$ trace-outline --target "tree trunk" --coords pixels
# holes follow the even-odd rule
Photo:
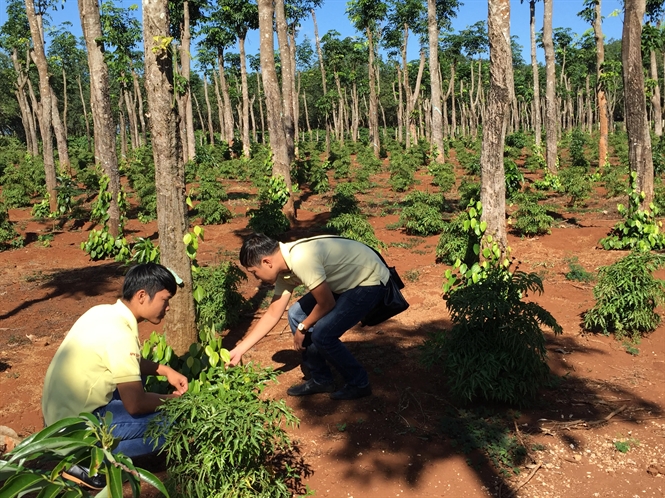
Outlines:
[[[194,124],[192,98],[190,79],[191,42],[189,0],[183,0],[183,15],[182,36],[180,52],[180,60],[181,66],[180,71],[181,75],[186,81],[186,87],[185,92],[182,96],[182,103],[184,110],[184,114],[182,118],[184,122],[184,129],[186,136],[186,152],[185,156],[187,160],[194,160],[196,155]]]
[[[258,0],[260,43],[260,58],[266,104],[268,127],[270,138],[270,144],[273,154],[273,176],[283,176],[289,192],[291,193],[290,160],[284,124],[282,119],[283,107],[281,94],[275,66],[274,55],[273,26],[273,5],[272,0]],[[295,208],[292,196],[289,194],[289,199],[284,207],[285,214],[291,223],[295,223],[296,217]]]
[[[623,31],[622,36],[622,56],[624,91],[625,119],[629,145],[629,162],[631,170],[637,172],[637,190],[645,194],[642,204],[642,209],[647,209],[653,198],[653,182],[654,178],[651,143],[647,118],[641,46],[642,20],[645,13],[645,0],[626,0]]]
[[[26,68],[24,69],[18,59],[18,50],[14,46],[11,57],[14,69],[17,76],[17,80],[15,86],[15,92],[20,109],[22,122],[26,136],[27,152],[33,156],[39,156],[39,148],[36,125],[33,114],[33,110],[29,103],[25,88],[28,82],[29,55],[26,56]]]
[[[663,133],[662,118],[662,110],[660,94],[660,89],[658,81],[658,71],[656,59],[656,53],[654,50],[650,50],[650,65],[651,79],[655,81],[651,99],[651,103],[653,107],[654,131],[656,136],[661,137]]]
[[[260,117],[261,123],[261,142],[265,145],[265,120],[263,108],[263,97],[261,94],[261,80],[262,76],[260,70],[257,74],[257,100],[259,108]]]
[[[219,79],[221,92],[223,99],[224,128],[223,133],[224,133],[223,140],[227,141],[229,146],[233,144],[234,138],[234,123],[228,88],[225,77],[224,68],[224,62],[223,49],[218,49]]]
[[[326,82],[326,76],[320,41],[318,34],[318,27],[314,9],[310,10],[314,26],[315,42],[318,56],[322,82],[323,97],[325,97],[327,93]],[[326,139],[326,154],[329,154],[330,150],[330,144],[329,140],[330,130],[329,116],[326,109],[325,117]]]
[[[120,189],[120,183],[115,140],[115,124],[111,108],[108,68],[104,59],[104,48],[101,40],[102,34],[99,9],[99,3],[95,0],[78,0],[82,28],[88,54],[88,64],[90,76],[90,101],[93,120],[96,161],[109,179],[108,191],[112,195],[108,211],[109,218],[107,224],[110,234],[116,237],[121,235],[121,215],[118,204]]]
[[[368,118],[369,126],[369,142],[372,147],[376,158],[380,158],[380,143],[378,117],[378,98],[376,84],[376,76],[374,67],[375,63],[374,43],[372,30],[368,27],[366,30],[368,40],[369,62],[368,66],[369,78],[369,114]]]
[[[503,152],[510,105],[513,99],[513,81],[512,58],[510,39],[510,0],[488,0],[488,33],[490,49],[490,86],[486,119],[483,123],[483,137],[481,157],[481,201],[483,208],[482,218],[487,224],[485,236],[491,235],[504,253],[507,246],[505,219],[505,177],[503,161]]]
[[[536,147],[539,148],[541,143],[541,123],[542,121],[540,109],[539,69],[536,54],[536,30],[535,26],[536,22],[535,17],[535,4],[536,0],[530,0],[529,4],[530,12],[530,32],[531,62],[533,78],[533,100],[534,104],[533,125]]]
[[[138,106],[138,113],[139,121],[141,129],[141,133],[140,146],[146,144],[146,129],[145,116],[143,106],[143,97],[142,95],[138,76],[132,66],[131,71],[132,75],[134,91],[134,98]]]
[[[294,97],[293,93],[294,83],[294,69],[291,64],[290,49],[288,39],[287,26],[285,12],[284,0],[274,0],[274,10],[275,24],[280,53],[284,55],[281,57],[282,77],[282,97],[283,101],[282,108],[284,127],[289,164],[295,159],[295,146],[294,142],[295,128],[293,109],[294,109]]]
[[[552,36],[552,20],[553,0],[543,0],[544,6],[543,43],[545,49],[546,71],[546,107],[545,111],[546,145],[546,165],[548,170],[552,173],[557,173],[557,110],[555,65],[554,48]]]
[[[56,173],[53,149],[52,120],[52,109],[51,88],[49,80],[48,65],[44,49],[41,14],[35,14],[34,0],[25,0],[27,14],[33,45],[32,55],[39,75],[40,100],[38,109],[39,125],[42,138],[42,147],[47,193],[49,194],[50,212],[57,212],[57,192]]]
[[[88,150],[90,150],[91,142],[91,137],[89,121],[87,110],[87,108],[84,97],[80,75],[77,75],[77,82],[79,90],[79,94],[83,111],[85,124],[86,128],[86,135]]]
[[[209,139],[209,144],[214,146],[215,142],[214,137],[214,130],[213,125],[212,114],[207,81],[207,77],[204,73],[203,77],[204,89],[204,93],[206,105],[207,115],[207,120]]]
[[[52,122],[53,128],[56,139],[56,144],[58,152],[58,158],[61,172],[65,172],[71,176],[71,167],[68,150],[66,134],[63,123],[61,119],[58,107],[58,99],[52,89],[51,90]]]
[[[249,122],[249,98],[246,66],[245,45],[245,37],[244,34],[238,37],[238,43],[240,58],[241,87],[242,99],[242,143],[244,156],[248,158],[250,157],[250,145]]]
[[[192,280],[191,265],[183,244],[183,238],[187,231],[185,176],[184,167],[180,160],[180,144],[178,140],[178,117],[172,104],[174,96],[172,58],[160,42],[169,36],[168,4],[166,0],[143,0],[144,47],[145,69],[145,85],[148,101],[155,172],[159,239],[162,263],[177,273],[183,281],[183,287],[171,300],[171,312],[164,318],[164,331],[175,352],[180,355],[186,352],[191,344],[197,341],[194,301],[192,294]]]
[[[63,65],[62,69],[63,91],[63,119],[62,117],[65,142],[67,144],[68,131],[67,120],[68,106],[67,83],[67,79],[65,70]]]

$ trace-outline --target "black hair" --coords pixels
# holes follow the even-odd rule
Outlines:
[[[240,250],[239,258],[241,265],[246,268],[259,266],[261,262],[262,258],[273,255],[279,248],[279,242],[261,233],[254,233],[245,239]]]
[[[176,295],[177,287],[176,279],[169,269],[159,264],[151,263],[134,265],[126,273],[122,291],[123,300],[130,301],[137,292],[141,290],[145,290],[151,300],[158,292],[167,289],[172,296]]]

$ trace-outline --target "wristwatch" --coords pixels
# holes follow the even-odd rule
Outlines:
[[[305,331],[305,326],[302,322],[298,324],[297,329],[298,331],[303,332]]]

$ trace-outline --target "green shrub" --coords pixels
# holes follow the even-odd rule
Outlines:
[[[24,240],[16,230],[13,224],[9,219],[7,208],[4,203],[0,203],[0,252],[12,248],[18,248],[23,246]]]
[[[626,337],[637,339],[644,333],[650,332],[656,329],[660,322],[660,317],[654,309],[665,300],[665,281],[653,278],[653,272],[665,266],[665,256],[644,251],[635,251],[609,266],[601,267],[598,272],[598,281],[593,291],[596,304],[584,314],[584,328],[591,331],[601,332],[607,335],[613,333],[618,340]]]
[[[136,264],[155,263],[160,263],[160,251],[159,247],[154,245],[152,241],[148,238],[138,237],[132,246],[131,251],[132,252],[131,261]]]
[[[576,128],[571,132],[569,152],[572,166],[582,168],[586,171],[589,167],[590,164],[584,153],[584,148],[587,143],[587,135],[578,128]]]
[[[415,173],[417,167],[414,161],[414,156],[400,153],[395,153],[390,156],[390,177],[389,182],[393,190],[397,192],[404,192],[415,183],[414,173]]]
[[[218,331],[224,330],[237,323],[242,313],[246,308],[246,301],[238,289],[240,282],[247,279],[246,275],[233,262],[224,262],[217,266],[201,267],[194,275],[194,283],[204,297],[196,302],[197,319],[199,323],[206,324]]]
[[[218,200],[212,199],[208,199],[200,202],[196,207],[197,214],[201,217],[201,222],[203,225],[224,224],[234,217],[233,215],[227,207]]]
[[[459,207],[468,206],[470,202],[474,199],[480,199],[480,183],[472,180],[470,177],[463,177],[461,181],[460,185],[458,189],[459,199]]]
[[[326,227],[338,235],[361,242],[379,251],[386,245],[377,239],[373,228],[365,216],[357,213],[343,213],[330,219],[326,225]]]
[[[640,206],[644,196],[644,192],[638,193],[636,189],[636,173],[631,171],[631,185],[632,189],[629,195],[628,208],[618,203],[617,210],[624,219],[615,225],[608,235],[599,241],[600,245],[607,250],[637,249],[642,250],[656,250],[665,248],[665,234],[661,233],[662,222],[658,221],[659,210],[652,202],[649,206],[650,210],[642,210]]]
[[[594,278],[593,273],[587,271],[583,266],[579,264],[578,257],[575,256],[564,260],[568,263],[569,271],[565,275],[566,280],[578,281],[586,283],[591,282]]]
[[[404,227],[407,234],[425,236],[436,234],[442,232],[445,223],[442,217],[442,213],[445,208],[445,200],[441,194],[431,194],[419,191],[414,191],[405,197],[404,202],[404,206],[400,215],[399,223]]]
[[[456,179],[454,171],[450,163],[441,164],[434,161],[428,165],[428,171],[433,177],[433,184],[440,187],[442,193],[449,192],[455,184]]]
[[[505,142],[506,146],[512,147],[517,149],[521,149],[525,147],[529,146],[531,141],[529,136],[527,136],[524,132],[520,131],[516,131],[511,134],[506,135]]]
[[[309,166],[307,178],[310,188],[314,193],[318,194],[326,192],[330,190],[330,185],[327,172],[328,167],[328,163],[323,163],[319,160],[311,159],[309,161]]]
[[[609,198],[615,197],[626,194],[627,188],[625,177],[627,170],[620,166],[616,166],[606,163],[604,167],[601,170],[601,180],[606,190],[606,196]]]
[[[570,197],[569,206],[574,206],[588,198],[591,194],[592,186],[591,180],[584,167],[573,166],[563,169],[559,173],[559,177],[562,187],[562,192]]]
[[[526,158],[524,163],[524,167],[527,171],[531,172],[535,172],[546,167],[546,163],[544,157],[540,151],[535,151],[532,153],[528,154]]]
[[[505,189],[505,195],[508,199],[512,198],[515,194],[521,190],[522,184],[524,181],[524,177],[513,160],[504,158]]]
[[[478,233],[473,229],[471,225],[477,226],[480,215],[479,211],[480,207],[480,202],[476,202],[472,199],[469,203],[466,211],[460,213],[449,222],[444,225],[436,249],[436,262],[452,265],[458,260],[470,267],[477,258],[473,248],[479,245],[482,233]]]
[[[138,216],[140,221],[145,222],[156,219],[157,215],[157,205],[155,181],[155,171],[153,157],[151,149],[147,147],[140,147],[133,150],[127,160],[126,172],[128,180],[138,199]]]
[[[4,498],[19,498],[26,495],[43,497],[86,498],[93,496],[88,490],[63,477],[61,472],[79,463],[90,468],[91,474],[96,475],[97,472],[106,476],[107,485],[98,495],[113,498],[123,498],[123,482],[129,481],[132,497],[140,497],[141,481],[146,482],[157,489],[168,498],[169,494],[159,479],[146,470],[135,467],[131,459],[119,453],[112,453],[115,441],[111,433],[112,417],[109,412],[102,422],[91,413],[83,413],[76,417],[65,418],[27,437],[0,460],[0,483],[4,481],[4,485],[0,487],[0,495]]]
[[[285,181],[283,177],[274,177],[270,176],[266,185],[261,190],[259,194],[259,207],[248,211],[247,215],[250,218],[247,226],[257,233],[263,233],[268,236],[275,236],[284,232],[290,228],[290,224],[284,213],[282,212],[282,208],[286,203],[290,194],[287,189]]]
[[[447,307],[450,312],[453,325],[450,331],[438,332],[430,337],[423,345],[423,361],[428,367],[441,367],[452,395],[463,401],[486,401],[524,405],[534,400],[539,390],[550,382],[551,374],[547,363],[545,340],[542,327],[550,327],[557,335],[563,331],[552,315],[536,303],[522,301],[528,293],[543,293],[542,280],[534,273],[528,274],[497,264],[489,267],[484,277],[469,285],[460,285],[448,293]]]
[[[89,232],[88,239],[81,243],[81,248],[93,261],[113,258],[118,262],[124,263],[130,260],[131,253],[127,239],[121,236],[115,237],[110,234],[106,226],[101,230],[93,230]]]
[[[266,369],[258,369],[251,364],[227,369],[219,368],[211,369],[206,382],[196,394],[191,389],[181,397],[171,400],[163,406],[149,431],[150,437],[163,436],[168,471],[166,485],[175,495],[196,498],[222,497],[253,498],[292,497],[293,493],[289,486],[304,470],[297,461],[285,426],[293,426],[300,423],[284,401],[260,395],[266,384],[276,378],[276,373]]]
[[[45,193],[45,175],[41,159],[26,155],[21,158],[19,163],[12,163],[4,165],[4,169],[0,181],[4,202],[8,208],[15,208],[28,206],[32,197],[41,193]]]
[[[659,176],[665,173],[665,139],[661,136],[656,139],[652,140],[653,147],[652,148],[652,154],[654,170],[654,175]]]
[[[511,216],[513,229],[519,234],[527,236],[543,235],[549,233],[553,223],[554,219],[547,214],[547,210],[537,202],[537,198],[533,194],[524,193],[516,195],[513,199],[518,205],[517,211]]]
[[[358,201],[355,195],[358,191],[357,185],[350,183],[339,183],[335,188],[335,192],[332,197],[331,218],[335,218],[342,214],[360,214],[361,212]]]

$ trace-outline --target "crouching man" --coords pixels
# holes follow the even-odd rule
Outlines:
[[[188,388],[187,378],[168,366],[157,364],[142,358],[137,325],[139,321],[146,320],[154,324],[160,323],[169,308],[169,300],[176,294],[177,284],[174,275],[164,266],[150,263],[133,266],[126,274],[120,299],[114,304],[99,305],[90,309],[77,320],[58,349],[46,373],[42,399],[42,408],[45,424],[50,425],[66,417],[78,416],[82,412],[92,412],[101,419],[108,412],[113,414],[112,433],[120,441],[115,451],[131,458],[154,452],[154,441],[144,441],[144,433],[157,408],[168,399],[182,395]],[[105,484],[103,476],[89,476],[86,467],[75,466],[62,473],[65,477],[92,488],[102,488]],[[166,395],[146,392],[141,379],[148,375],[163,375],[174,388],[173,394]]]
[[[390,275],[389,270],[372,249],[360,242],[338,237],[323,236],[282,244],[262,234],[253,234],[243,242],[240,253],[240,262],[248,271],[265,283],[275,285],[273,299],[267,311],[248,335],[230,352],[232,365],[239,363],[243,354],[269,333],[278,322],[286,309],[293,291],[297,286],[303,284],[310,291],[288,309],[288,320],[294,339],[294,348],[302,353],[304,370],[312,375],[304,384],[288,388],[287,393],[293,397],[327,392],[335,400],[355,399],[370,395],[371,389],[367,372],[340,340],[342,335],[361,320],[383,298]],[[335,390],[333,375],[330,366],[335,367],[346,383],[341,389]]]

